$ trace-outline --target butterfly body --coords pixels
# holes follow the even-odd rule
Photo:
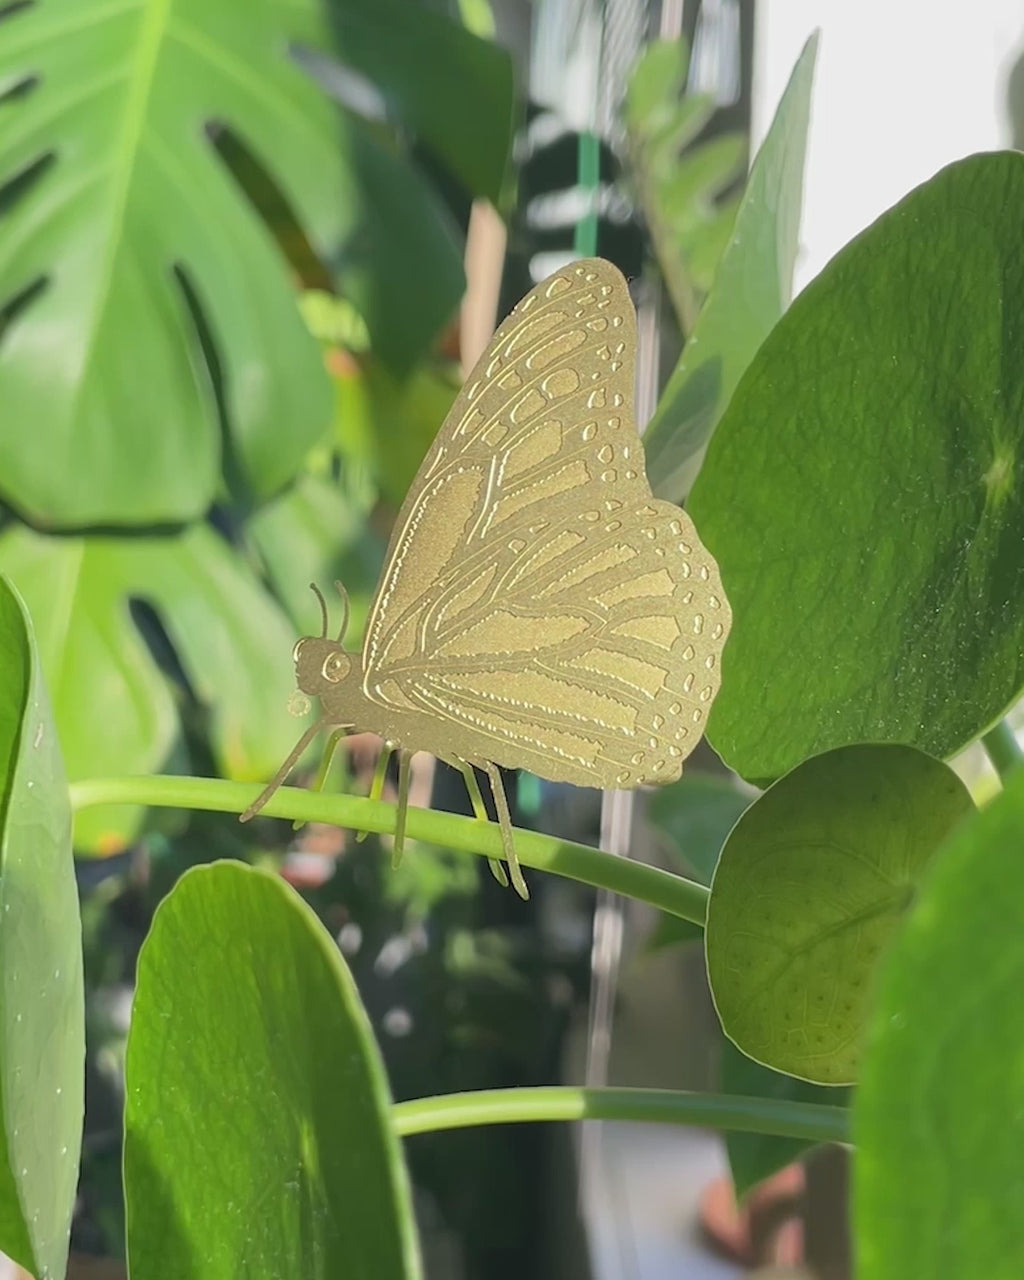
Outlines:
[[[324,724],[368,730],[409,751],[422,749],[452,763],[479,765],[494,779],[497,764],[584,787],[625,788],[674,780],[699,737],[719,683],[719,661],[731,618],[716,566],[684,511],[652,497],[631,409],[635,371],[635,317],[624,279],[610,263],[589,259],[568,266],[535,288],[506,319],[454,404],[398,514],[359,657],[323,637],[301,640],[295,651],[298,686],[321,701]]]

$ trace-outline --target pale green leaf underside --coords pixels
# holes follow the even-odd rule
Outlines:
[[[829,1086],[857,1079],[865,1022],[871,1007],[872,978],[879,957],[896,932],[923,869],[949,831],[973,809],[970,797],[961,780],[945,765],[907,746],[849,746],[810,759],[780,780],[744,812],[726,842],[712,884],[705,935],[708,973],[715,1004],[726,1034],[744,1053],[771,1068]]]

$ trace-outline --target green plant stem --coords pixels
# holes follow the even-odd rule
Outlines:
[[[598,217],[596,205],[597,192],[600,180],[600,141],[594,133],[584,132],[579,135],[577,168],[579,185],[586,194],[588,205],[586,211],[576,224],[574,238],[574,251],[579,258],[594,257],[597,251],[598,231]]]
[[[1024,751],[1018,741],[1015,732],[1007,720],[1003,719],[990,730],[982,736],[982,743],[991,762],[1001,779],[1005,779],[1012,771],[1024,762]]]
[[[641,133],[634,129],[629,131],[630,150],[632,157],[633,177],[643,214],[648,226],[657,264],[660,270],[684,340],[689,338],[695,326],[700,307],[696,293],[678,246],[678,238],[663,216],[663,204],[656,189],[648,145]]]
[[[475,1091],[420,1098],[393,1105],[392,1116],[399,1136],[489,1124],[593,1119],[667,1123],[795,1138],[817,1142],[849,1142],[848,1111],[843,1107],[773,1099],[636,1088],[584,1088],[568,1086]]]
[[[708,894],[706,887],[666,871],[591,848],[518,828],[514,838],[519,861],[525,866],[552,873],[630,897],[697,924],[704,924]],[[90,806],[114,804],[206,810],[241,813],[262,789],[252,784],[181,776],[152,775],[93,779],[73,783],[70,788],[71,805],[75,812]],[[349,795],[328,795],[282,786],[262,810],[268,816],[332,824],[350,829],[384,833],[394,832],[396,811],[393,805]],[[408,810],[407,836],[460,851],[490,858],[503,856],[498,826],[478,819],[421,809]]]

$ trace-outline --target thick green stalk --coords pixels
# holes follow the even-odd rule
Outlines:
[[[1001,779],[1005,779],[1008,774],[1024,762],[1024,753],[1013,729],[1007,720],[1003,719],[982,737],[982,743],[993,765]]]
[[[704,886],[660,869],[605,853],[587,846],[519,829],[514,836],[520,863],[640,900],[668,913],[702,925],[705,919],[708,891]],[[112,804],[208,810],[241,813],[262,789],[255,785],[210,779],[161,775],[92,779],[71,784],[71,806],[75,811],[91,806]],[[327,795],[282,786],[262,810],[268,816],[328,823],[355,830],[389,833],[394,832],[396,811],[393,805],[349,795]],[[407,836],[456,850],[491,858],[502,857],[501,837],[496,825],[478,819],[421,809],[408,810]]]
[[[848,1111],[843,1107],[772,1099],[635,1088],[583,1088],[569,1086],[476,1091],[421,1098],[395,1104],[391,1110],[396,1130],[401,1136],[481,1125],[540,1121],[617,1120],[676,1124],[795,1138],[815,1142],[849,1142]]]
[[[574,238],[574,252],[580,259],[596,256],[598,236],[598,218],[596,201],[600,178],[600,141],[594,133],[582,132],[578,140],[578,185],[586,195],[588,203],[586,210],[576,224]]]

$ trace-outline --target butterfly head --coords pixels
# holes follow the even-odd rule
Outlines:
[[[349,605],[347,595],[340,583],[336,583],[344,605],[343,620],[336,640],[327,635],[328,625],[327,606],[322,594],[315,584],[310,584],[320,603],[323,623],[321,636],[305,636],[296,643],[293,652],[297,685],[302,694],[317,698],[328,693],[345,679],[352,665],[350,656],[345,651],[342,643],[349,617]]]

